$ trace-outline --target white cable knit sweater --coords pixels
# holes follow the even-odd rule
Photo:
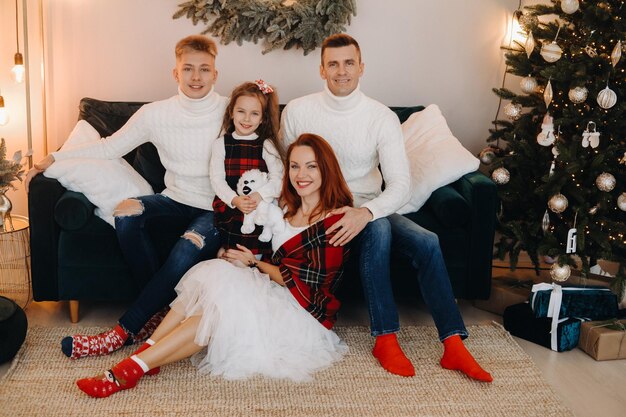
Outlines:
[[[219,137],[223,115],[227,104],[227,99],[212,91],[201,99],[191,99],[179,90],[179,94],[168,99],[147,104],[137,111],[120,130],[96,143],[53,153],[55,160],[78,158],[112,159],[121,157],[144,142],[152,142],[158,150],[160,159],[166,170],[164,180],[166,188],[162,193],[176,201],[194,207],[211,210],[214,194],[209,179],[209,164],[213,141]]]
[[[344,176],[355,200],[355,207],[366,207],[371,211],[374,220],[394,213],[408,201],[410,188],[410,173],[400,124],[396,115],[386,106],[366,96],[358,88],[346,97],[335,97],[326,86],[324,91],[299,98],[292,101],[283,110],[281,124],[283,139],[287,145],[293,142],[301,133],[313,133],[323,137],[330,143],[337,156]],[[385,181],[385,191],[381,192],[382,180],[383,176]],[[382,177],[378,168],[379,162],[382,170]]]

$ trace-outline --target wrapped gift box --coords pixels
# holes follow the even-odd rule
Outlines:
[[[617,296],[608,289],[599,287],[562,287],[557,284],[549,284],[543,283],[534,285],[532,289],[531,301],[531,306],[535,317],[572,317],[583,318],[591,320],[601,320],[616,317],[618,311]]]
[[[605,360],[626,359],[626,320],[611,320],[609,321],[594,321],[583,323],[581,327],[581,334],[578,346],[596,360],[600,361]]]
[[[571,350],[577,346],[579,342],[581,324],[581,320],[573,318],[560,319],[557,328],[556,342],[554,348],[552,346],[552,318],[535,318],[529,303],[521,303],[507,307],[504,312],[503,317],[503,322],[505,329],[513,335],[540,345],[559,352]]]
[[[533,284],[533,280],[521,281],[516,279],[506,278],[498,278],[494,277],[492,281],[490,298],[487,300],[474,300],[473,305],[479,309],[491,312],[499,315],[503,315],[504,310],[509,306],[527,301],[529,300],[531,289]]]

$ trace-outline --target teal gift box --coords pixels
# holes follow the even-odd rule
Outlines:
[[[540,283],[532,286],[530,302],[535,317],[570,317],[583,318],[589,320],[601,320],[616,317],[618,310],[617,296],[608,288],[598,287],[562,287],[557,284]]]

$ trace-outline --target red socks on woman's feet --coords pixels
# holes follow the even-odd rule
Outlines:
[[[144,343],[134,352],[132,356],[137,355],[144,351],[153,345],[154,343],[155,342],[150,339],[149,339]],[[157,375],[160,371],[160,367],[155,367],[145,372],[145,374],[150,376]]]
[[[383,368],[389,372],[401,376],[410,377],[415,375],[415,371],[413,366],[409,359],[405,355],[399,345],[395,333],[379,336],[378,335],[372,353],[378,360]]]
[[[454,335],[443,340],[444,348],[444,353],[440,363],[443,368],[461,371],[469,377],[476,380],[484,382],[490,382],[494,380],[489,373],[482,369],[464,345],[460,335]]]
[[[118,391],[133,388],[144,374],[144,372],[140,365],[131,358],[127,358],[102,375],[91,378],[80,379],[76,383],[79,388],[88,395],[92,397],[102,398],[107,397]]]
[[[76,359],[88,356],[99,356],[108,354],[121,348],[125,343],[129,335],[119,324],[111,330],[93,336],[77,335],[65,337],[61,342],[61,348],[64,354],[72,359]]]

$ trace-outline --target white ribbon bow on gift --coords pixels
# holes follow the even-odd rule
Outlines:
[[[563,291],[593,291],[591,290],[611,291],[607,288],[586,288],[574,287],[570,288],[566,287],[564,288],[557,284],[540,283],[532,286],[531,307],[534,312],[536,297],[538,291],[551,291],[548,307],[547,317],[552,318],[551,327],[551,350],[558,351],[558,324],[559,324],[569,319],[569,317],[559,319],[559,316],[562,303]],[[586,318],[576,318],[582,321],[589,320]]]

